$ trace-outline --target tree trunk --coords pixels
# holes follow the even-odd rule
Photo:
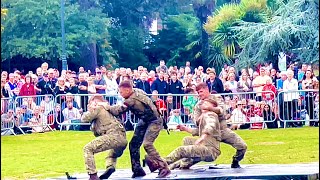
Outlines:
[[[89,43],[91,44],[84,45],[79,49],[81,49],[80,60],[80,64],[87,70],[91,70],[89,71],[94,72],[96,67],[97,67],[97,52],[96,43]],[[89,0],[79,0],[80,8],[81,11],[83,12],[92,7],[95,5],[94,2],[90,2]]]
[[[97,51],[96,44],[94,43],[90,43],[92,44],[85,45],[81,47],[80,63],[85,69],[86,70],[91,70],[89,71],[94,72],[96,67],[97,67]]]

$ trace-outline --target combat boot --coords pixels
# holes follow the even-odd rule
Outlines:
[[[90,177],[89,180],[100,180],[98,176],[97,177],[97,173],[93,173],[95,174],[89,174]]]
[[[235,160],[234,159],[231,165],[231,168],[240,168],[239,161]]]
[[[171,172],[168,168],[169,167],[165,167],[165,168],[159,170],[159,172],[157,178],[164,178],[172,173]]]
[[[146,174],[144,170],[140,167],[139,169],[134,170],[132,177],[132,178],[145,176]]]
[[[104,173],[98,178],[103,179],[108,179],[111,175],[111,174],[115,172],[115,168],[113,166],[109,166],[111,167],[108,167]]]

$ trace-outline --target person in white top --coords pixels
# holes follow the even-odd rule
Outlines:
[[[299,94],[297,91],[298,89],[298,82],[297,80],[293,78],[294,74],[295,73],[291,70],[288,70],[287,73],[287,78],[284,82],[283,84],[284,98],[284,110],[285,120],[294,120],[297,116],[297,110]],[[288,123],[291,124],[293,123]]]
[[[111,71],[108,71],[106,75],[107,75],[107,78],[105,79],[107,87],[106,90],[107,100],[110,104],[111,105],[115,104],[116,103],[116,99],[118,92],[118,85],[116,81],[113,77],[113,75]]]
[[[266,75],[265,69],[262,66],[260,70],[260,75],[253,79],[252,83],[253,91],[256,92],[257,92],[256,95],[256,101],[262,101],[262,93],[261,93],[263,88],[266,84],[267,79],[272,81],[270,77]]]
[[[237,91],[238,86],[238,82],[235,80],[236,76],[235,73],[232,72],[228,74],[228,81],[225,83],[229,85],[229,89],[234,93],[238,92]]]
[[[70,126],[71,120],[79,120],[81,117],[81,115],[78,109],[74,107],[73,108],[73,104],[72,102],[68,102],[67,104],[67,108],[65,108],[62,112],[62,113],[64,117],[64,122],[61,123],[64,124],[69,124],[67,125],[66,126],[66,130],[69,130]]]

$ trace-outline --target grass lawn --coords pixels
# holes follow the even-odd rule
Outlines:
[[[42,179],[48,177],[63,176],[66,171],[71,173],[85,172],[83,153],[83,146],[95,137],[91,132],[77,132],[73,131],[65,132],[57,132],[59,131],[40,134],[32,134],[16,136],[5,136],[1,137],[1,179]],[[275,163],[282,164],[292,163],[315,162],[319,162],[319,128],[309,127],[303,128],[276,129],[264,130],[240,130],[236,131],[246,142],[248,146],[248,150],[242,164],[271,164]],[[163,130],[156,141],[155,145],[162,156],[166,156],[173,150],[181,144],[183,138],[189,134],[178,132],[172,132],[169,136]],[[220,164],[230,164],[235,150],[230,146],[221,143],[221,156],[214,162]],[[129,152],[128,148],[120,159],[119,157],[117,168],[130,168]],[[98,169],[104,169],[104,160],[105,152],[95,155]],[[128,139],[132,137],[132,132],[127,132]],[[142,147],[141,151],[143,157],[145,152]]]

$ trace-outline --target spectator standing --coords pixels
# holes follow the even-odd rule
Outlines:
[[[164,81],[164,71],[160,71],[158,75],[158,78],[152,83],[151,88],[152,91],[157,90],[158,93],[161,94],[167,94],[168,90],[167,91],[168,85],[166,81]],[[165,97],[163,96],[159,97],[164,100],[165,100]]]
[[[305,92],[305,95],[306,109],[311,120],[315,120],[314,111],[315,92],[311,92],[313,91],[309,92]],[[315,84],[317,80],[313,78],[313,76],[311,70],[307,70],[305,73],[304,77],[303,75],[302,85],[302,89],[305,90],[314,90],[315,88]],[[311,121],[310,124],[310,126],[314,126],[315,125],[315,121]]]
[[[210,93],[213,91],[216,91],[218,93],[223,93],[224,89],[222,81],[218,78],[216,77],[216,73],[214,69],[211,69],[211,71],[209,71],[209,77],[206,82],[208,86]]]
[[[142,90],[148,94],[148,95],[151,94],[151,88],[149,82],[147,80],[147,76],[149,76],[145,73],[141,73],[140,79],[141,80],[137,81],[136,88],[138,88]]]
[[[81,94],[80,98],[80,102],[81,108],[85,111],[87,111],[88,95],[87,97],[88,91],[88,83],[85,79],[85,73],[80,73],[78,77],[79,77],[78,88],[79,90],[79,94]]]
[[[37,83],[39,84],[35,85],[40,89],[41,95],[50,94],[52,94],[53,96],[54,92],[53,90],[55,87],[55,83],[49,80],[48,73],[43,73],[43,79]]]
[[[171,79],[168,86],[168,93],[174,94],[176,94],[174,95],[179,94],[178,96],[173,96],[173,103],[177,105],[178,109],[181,107],[181,94],[184,94],[182,82],[177,79],[177,72],[173,71],[171,74]]]
[[[65,100],[65,96],[63,95],[67,93],[67,91],[68,87],[66,86],[65,85],[65,79],[64,79],[61,77],[57,79],[59,80],[57,81],[56,86],[54,89],[54,94],[55,96],[60,95],[58,99],[57,97],[57,103],[60,104],[64,102]]]
[[[236,93],[237,91],[237,84],[238,84],[236,80],[235,79],[236,76],[235,73],[232,72],[228,74],[228,82],[227,80],[226,85],[229,85],[229,89],[233,92],[231,93]]]
[[[285,80],[283,85],[284,95],[284,110],[285,120],[294,120],[296,117],[298,102],[299,97],[299,93],[297,92],[289,92],[292,91],[297,91],[298,89],[298,82],[297,80],[293,78],[294,74],[295,73],[291,70],[288,70],[287,73],[287,80]],[[294,123],[288,123],[292,125]]]
[[[148,75],[149,75],[148,80],[148,81],[151,85],[155,80],[156,79],[155,75],[155,71],[151,70]]]
[[[168,69],[166,65],[164,60],[160,60],[159,64],[160,65],[156,68],[157,72],[163,71],[164,73],[168,73]]]
[[[118,85],[116,81],[113,77],[112,71],[108,71],[107,73],[106,84],[107,88],[106,89],[106,94],[108,95],[107,100],[108,101],[110,105],[116,104],[116,98],[118,91]]]
[[[261,100],[262,102],[262,93],[261,93],[263,88],[266,84],[266,82],[268,79],[272,79],[270,77],[266,75],[265,70],[262,66],[260,69],[260,75],[253,79],[252,83],[253,87],[253,91],[256,92],[256,101],[260,102]]]
[[[97,70],[96,75],[96,79],[94,80],[94,84],[96,91],[96,93],[101,94],[105,94],[106,92],[106,82],[102,77],[102,72],[99,70]]]
[[[272,103],[276,96],[277,92],[276,88],[272,83],[272,82],[271,78],[266,81],[266,85],[263,87],[262,92],[263,90],[262,96],[263,100],[264,100],[268,103],[266,104],[272,105]]]
[[[31,83],[31,75],[26,75],[25,78],[25,84],[23,84],[20,90],[20,91],[19,95],[22,96],[35,96],[36,94],[35,86]]]

